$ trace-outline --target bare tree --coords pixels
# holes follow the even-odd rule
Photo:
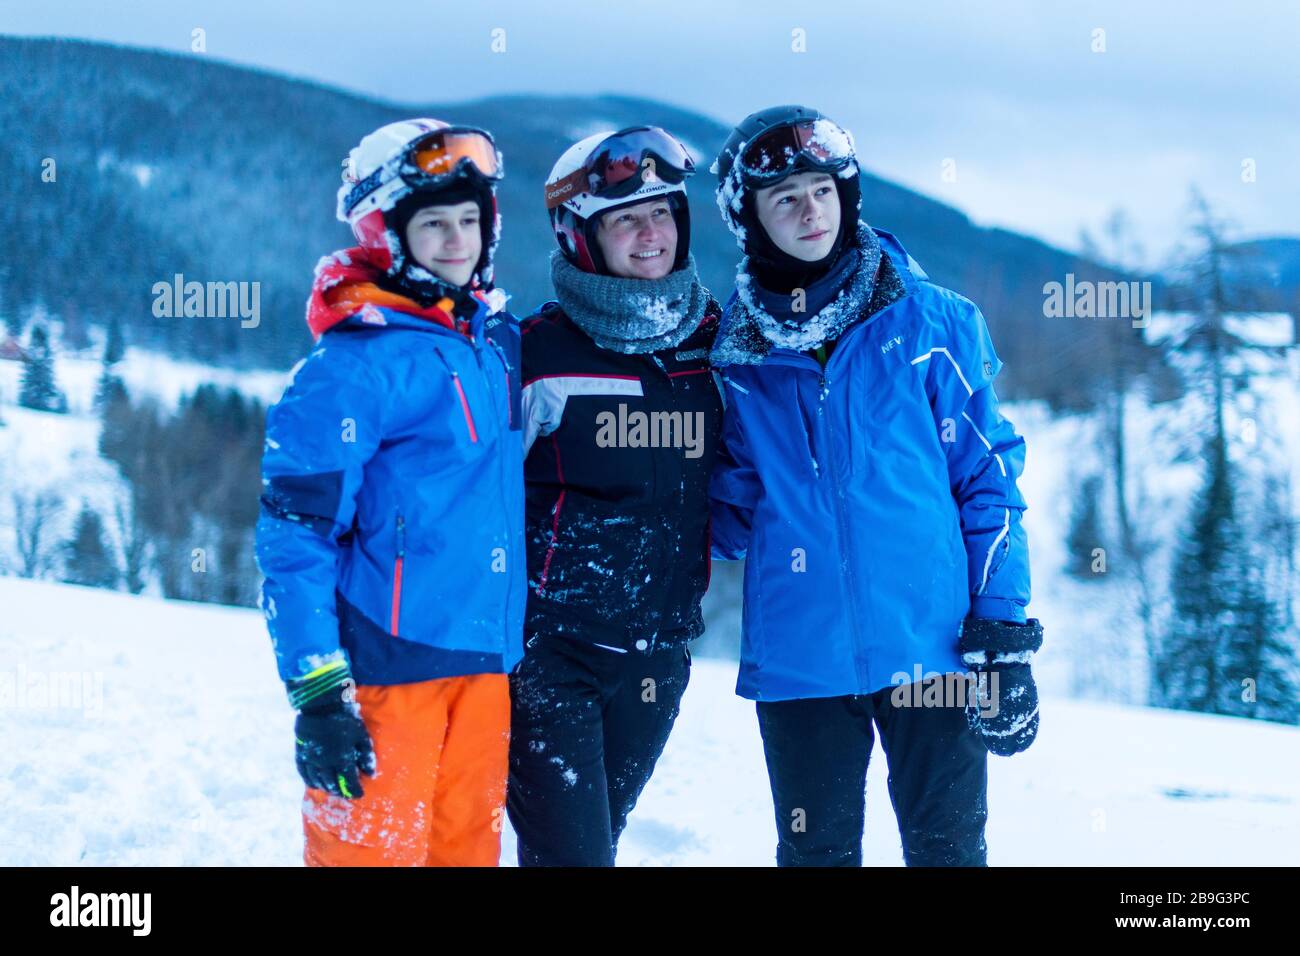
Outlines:
[[[144,571],[147,563],[148,543],[148,533],[141,520],[133,501],[128,494],[116,502],[114,508],[115,528],[122,559],[123,579],[128,591],[133,594],[138,594],[145,588]]]
[[[21,577],[34,578],[50,568],[51,550],[48,544],[50,525],[62,510],[63,503],[61,497],[51,491],[43,490],[32,495],[19,491],[13,492],[14,527],[20,564],[19,573]]]

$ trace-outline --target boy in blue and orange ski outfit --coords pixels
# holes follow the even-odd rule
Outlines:
[[[337,215],[351,226],[359,244],[320,261],[307,317],[316,345],[268,416],[256,557],[265,577],[262,604],[289,699],[296,709],[296,761],[307,790],[302,808],[307,865],[497,865],[510,740],[508,673],[521,657],[525,578],[518,326],[492,282],[492,258],[499,233],[494,184],[501,178],[501,157],[486,131],[427,119],[390,123],[364,138],[345,161]]]

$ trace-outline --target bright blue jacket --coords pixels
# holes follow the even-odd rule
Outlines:
[[[1000,368],[983,315],[971,301],[932,282],[891,234],[874,230],[906,285],[904,296],[843,332],[823,371],[813,358],[788,348],[773,348],[761,365],[730,364],[716,369],[725,387],[724,443],[710,484],[713,557],[746,560],[741,657],[737,694],[754,700],[770,700],[864,694],[934,673],[965,673],[957,651],[961,623],[967,615],[1023,622],[1030,589],[1027,543],[1020,516],[1026,506],[1016,484],[1024,463],[1024,441],[1000,412],[992,383]]]
[[[256,528],[256,558],[265,577],[262,602],[283,681],[298,681],[346,661],[358,684],[396,684],[459,675],[510,671],[521,656],[527,570],[523,536],[523,447],[518,394],[519,336],[517,320],[480,304],[470,323],[473,339],[421,317],[370,305],[325,333],[268,415],[261,515]]]

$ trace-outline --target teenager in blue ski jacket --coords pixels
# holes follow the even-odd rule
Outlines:
[[[893,235],[859,221],[859,171],[851,135],[813,109],[786,105],[754,113],[735,128],[715,164],[720,209],[745,253],[711,358],[725,389],[724,437],[711,483],[713,556],[746,560],[742,652],[737,693],[756,702],[776,813],[778,865],[860,865],[866,776],[875,723],[885,748],[905,861],[910,865],[985,865],[986,753],[1011,754],[1028,747],[1037,730],[1038,701],[1028,661],[1043,639],[1039,621],[1027,618],[1029,563],[1017,480],[1024,466],[1025,442],[999,413],[993,382],[1001,367],[982,314],[971,301],[930,281]]]
[[[262,605],[295,718],[296,764],[307,788],[302,803],[305,863],[314,866],[495,866],[499,858],[509,750],[509,673],[522,656],[525,574],[518,322],[504,309],[506,296],[493,282],[493,254],[500,234],[495,191],[503,172],[500,154],[487,131],[425,117],[388,123],[363,138],[345,160],[337,210],[359,243],[320,260],[306,316],[316,344],[268,415],[256,549],[264,581]]]

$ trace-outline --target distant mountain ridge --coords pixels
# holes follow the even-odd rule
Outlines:
[[[739,252],[717,213],[708,167],[728,130],[720,122],[677,107],[623,96],[563,97],[512,94],[463,103],[398,106],[322,85],[205,58],[73,40],[0,37],[0,123],[10,147],[0,153],[0,225],[21,238],[8,262],[0,262],[0,311],[29,309],[38,302],[73,326],[120,313],[132,340],[210,361],[284,368],[298,358],[309,341],[302,315],[314,265],[321,255],[350,244],[351,235],[333,216],[340,160],[362,135],[385,122],[420,113],[492,129],[505,156],[506,176],[498,194],[505,224],[496,273],[517,314],[526,314],[551,296],[548,259],[554,246],[540,192],[553,161],[573,140],[600,128],[645,123],[663,125],[699,152],[699,172],[688,185],[692,208],[692,247],[704,281],[722,301],[729,295]],[[1125,278],[1040,241],[1005,230],[980,228],[953,208],[864,172],[863,218],[896,234],[933,279],[973,299],[986,313],[1006,367],[998,388],[1004,396],[1076,402],[1089,386],[1087,366],[1062,374],[1060,355],[1089,351],[1089,324],[1043,318],[1043,285],[1073,272],[1081,278]],[[180,273],[188,280],[260,282],[261,323],[245,329],[237,319],[154,318],[150,289]],[[56,181],[41,181],[47,158],[55,161]]]

